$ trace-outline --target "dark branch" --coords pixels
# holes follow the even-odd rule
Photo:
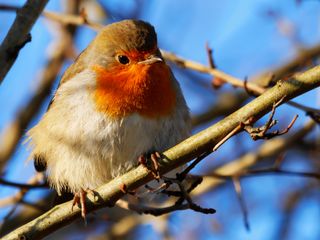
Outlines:
[[[17,57],[19,52],[24,45],[31,40],[30,32],[32,27],[37,19],[40,15],[48,0],[28,0],[25,4],[21,9],[17,10],[17,14],[14,22],[9,31],[7,35],[3,41],[0,47],[0,84],[15,61]]]

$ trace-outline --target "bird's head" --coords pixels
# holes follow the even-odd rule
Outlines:
[[[154,118],[170,114],[175,107],[176,99],[176,90],[173,77],[169,67],[165,62],[161,54],[157,45],[157,37],[154,28],[148,23],[138,20],[125,20],[107,26],[100,32],[85,52],[87,65],[96,73],[97,88],[95,92],[95,100],[98,110],[103,112],[113,117],[122,117],[133,113],[137,113],[147,117]]]

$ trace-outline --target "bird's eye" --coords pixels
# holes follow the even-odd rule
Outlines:
[[[124,65],[128,64],[130,61],[128,57],[124,55],[119,55],[118,54],[117,59],[119,62],[120,63]]]

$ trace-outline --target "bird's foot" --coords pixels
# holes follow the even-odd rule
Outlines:
[[[129,190],[127,187],[127,185],[123,184],[120,185],[120,189],[124,194],[128,194],[134,196],[136,195],[136,191],[132,190],[134,191]]]
[[[72,206],[72,212],[74,206],[77,205],[80,207],[81,211],[81,215],[85,222],[86,222],[86,216],[87,212],[86,203],[86,197],[88,193],[94,194],[94,192],[90,189],[85,189],[87,190],[82,189],[81,190],[75,193],[74,196]]]
[[[154,152],[150,154],[141,155],[138,160],[141,165],[142,165],[152,172],[153,176],[158,180],[161,178],[159,160],[161,160],[161,156],[159,152]]]

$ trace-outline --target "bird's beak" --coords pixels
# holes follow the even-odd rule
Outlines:
[[[148,64],[146,65],[151,64],[158,62],[163,62],[163,59],[161,57],[154,55],[149,56],[147,59],[137,62],[139,63],[137,64]]]

